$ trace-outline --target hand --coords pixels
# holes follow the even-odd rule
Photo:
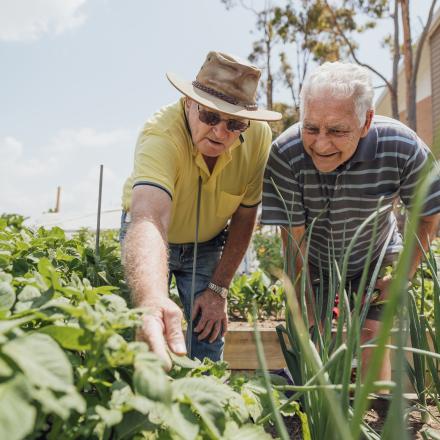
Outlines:
[[[141,305],[149,309],[149,313],[143,316],[143,325],[137,330],[136,339],[146,342],[151,350],[159,356],[164,364],[164,368],[168,371],[172,368],[172,363],[167,351],[167,344],[171,351],[178,355],[182,355],[186,354],[186,349],[184,337],[182,330],[182,313],[179,307],[170,299],[166,297],[152,298]]]
[[[376,298],[372,297],[372,303],[373,305],[382,303],[388,299],[389,292],[389,288],[392,280],[392,276],[389,274],[390,275],[385,275],[384,277],[377,279],[375,286],[375,290],[379,290],[379,294]]]
[[[200,312],[201,317],[197,325],[194,329],[194,332],[199,333],[198,339],[199,341],[209,337],[209,343],[213,343],[217,338],[219,334],[223,337],[227,330],[228,323],[227,308],[227,300],[216,293],[208,289],[206,289],[202,294],[198,295],[194,302],[192,317],[193,321]]]

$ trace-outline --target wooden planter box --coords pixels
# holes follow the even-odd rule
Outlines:
[[[260,368],[258,361],[253,328],[250,324],[240,322],[240,323],[231,322],[227,333],[225,339],[224,360],[228,362],[231,370],[255,370]],[[267,366],[269,370],[277,370],[286,367],[286,365],[275,328],[265,327],[259,328],[263,345]],[[404,389],[408,392],[414,392],[408,379]],[[412,353],[406,353],[406,357],[412,366]],[[433,347],[431,338],[427,337],[431,348]],[[392,343],[396,344],[396,339],[392,336]],[[410,346],[410,341],[405,345]]]
[[[258,361],[253,329],[251,325],[244,323],[237,323],[231,322],[227,333],[225,337],[224,360],[227,361],[232,370],[254,370],[259,369],[259,365]],[[283,369],[286,365],[275,328],[260,327],[260,332],[267,364],[269,370]]]

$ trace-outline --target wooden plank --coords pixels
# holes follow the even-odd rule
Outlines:
[[[260,368],[259,365],[253,331],[250,327],[248,328],[233,328],[228,331],[225,338],[224,360],[227,361],[232,370],[255,370]],[[285,362],[275,329],[271,328],[262,328],[260,332],[267,364],[269,370],[281,369],[285,367]]]

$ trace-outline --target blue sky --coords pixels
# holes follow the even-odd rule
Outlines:
[[[245,58],[250,53],[255,34],[250,33],[255,26],[253,14],[238,7],[227,11],[219,0],[0,0],[0,85],[0,212],[15,212],[35,216],[54,207],[57,185],[62,187],[61,210],[66,213],[92,212],[96,209],[97,183],[100,162],[105,166],[103,208],[119,208],[122,185],[132,166],[133,152],[138,131],[145,121],[156,109],[178,98],[179,94],[165,79],[165,71],[173,71],[188,79],[193,79],[209,50],[230,52]],[[362,57],[383,72],[391,72],[389,57],[378,43],[391,25],[389,21],[359,40]],[[429,1],[418,1],[418,13],[425,17]],[[253,1],[254,7],[261,8],[265,1]],[[278,90],[278,97],[289,96]]]

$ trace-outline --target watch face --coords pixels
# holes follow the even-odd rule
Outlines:
[[[223,288],[220,295],[221,295],[221,297],[225,299],[227,298],[228,290],[225,288]]]

